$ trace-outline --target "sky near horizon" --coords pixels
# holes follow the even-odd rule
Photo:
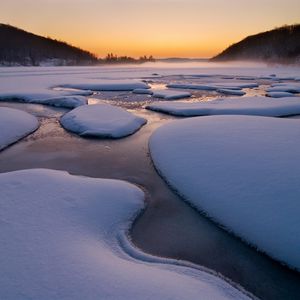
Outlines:
[[[100,56],[105,56],[109,51],[121,55],[137,56],[151,54],[156,57],[210,57],[216,54],[231,44],[240,40],[250,34],[254,34],[287,24],[300,23],[300,0],[0,0],[0,23],[10,24],[34,33],[66,41],[74,45],[88,50]]]

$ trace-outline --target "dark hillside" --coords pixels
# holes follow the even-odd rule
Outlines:
[[[37,66],[42,64],[57,65],[86,65],[96,63],[97,59],[93,54],[70,45],[64,42],[62,42],[49,38],[47,38],[33,34],[12,26],[3,24],[0,24],[0,65],[29,65]]]
[[[260,61],[286,63],[300,63],[300,25],[291,25],[282,27],[269,31],[250,36],[237,43],[232,45],[223,51],[223,52],[211,59],[213,61],[251,60]]]

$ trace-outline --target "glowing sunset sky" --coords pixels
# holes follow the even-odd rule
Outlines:
[[[299,0],[0,0],[0,22],[10,24],[38,34],[64,40],[74,45],[91,51],[103,57],[106,53],[111,52],[123,55],[138,56],[144,54],[151,54],[157,57],[210,57],[234,42],[238,41],[249,34],[253,34],[286,24],[300,23],[300,7]]]

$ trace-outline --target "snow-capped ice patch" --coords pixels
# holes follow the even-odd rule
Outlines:
[[[60,97],[56,97],[45,99],[41,101],[36,101],[35,103],[45,104],[58,107],[73,108],[88,104],[87,103],[87,98],[83,96],[58,96]]]
[[[0,107],[0,151],[6,147],[11,144],[16,142],[29,134],[34,131],[39,127],[39,123],[36,117],[25,112],[20,110],[9,108],[4,107]]]
[[[300,174],[300,141],[299,137],[300,123],[296,120],[290,120],[275,118],[247,116],[215,116],[194,118],[176,121],[159,128],[150,139],[150,151],[156,168],[173,188],[189,202],[200,210],[205,212],[213,219],[244,240],[257,247],[272,257],[300,271],[300,257],[299,253],[300,245],[300,186],[299,182]]]
[[[146,108],[150,110],[156,111],[178,116],[191,116],[214,115],[220,115],[225,114],[269,116],[284,116],[300,114],[300,97],[290,97],[279,99],[273,99],[269,97],[245,97],[241,98],[232,98],[218,99],[206,102],[189,103],[183,102],[159,102],[148,105]]]
[[[120,239],[127,240],[124,233],[132,223],[133,219],[144,207],[144,194],[140,189],[128,183],[119,181],[72,176],[65,172],[50,170],[25,170],[0,174],[0,220],[1,224],[0,239],[1,244],[0,251],[0,299],[19,299],[46,300],[72,299],[197,299],[250,299],[220,278],[199,270],[169,264],[167,258],[161,263],[162,259],[151,257],[151,264],[147,255],[132,247],[131,251],[140,254],[138,259],[130,256],[120,243]]]
[[[203,90],[213,91],[217,89],[214,85],[195,84],[194,84],[168,84],[167,87],[170,88],[186,89]]]
[[[268,75],[270,76],[259,76],[258,79],[267,80],[279,80],[276,78],[276,74],[275,76]]]
[[[60,121],[63,127],[68,130],[76,133],[82,136],[92,136],[108,138],[119,138],[127,136],[134,133],[147,122],[144,118],[139,117],[119,107],[117,107],[107,104],[97,104],[95,105],[88,105],[79,107],[67,113],[61,117]]]
[[[84,90],[101,91],[132,91],[136,89],[149,89],[150,87],[145,83],[140,81],[132,80],[102,80],[98,83],[82,83],[66,84],[61,86],[61,87],[70,88],[80,89]]]
[[[300,93],[300,85],[282,84],[275,84],[271,86],[273,87],[267,89],[267,92],[283,92],[296,93]]]
[[[242,96],[246,94],[244,91],[240,90],[224,89],[218,89],[217,92],[224,94],[231,95]]]
[[[247,76],[238,76],[234,79],[239,80],[257,80],[257,77]]]
[[[168,84],[167,87],[170,88],[188,89],[201,90],[214,91],[219,89],[236,90],[240,90],[244,88],[254,88],[260,86],[256,83],[252,83],[228,82],[230,83],[223,82],[221,83],[217,82],[213,82],[210,84]]]
[[[164,89],[160,90],[154,90],[153,93],[153,97],[158,98],[162,98],[168,100],[173,100],[187,98],[191,97],[191,93],[187,92],[183,92],[169,89]]]
[[[42,94],[38,93],[0,93],[0,101],[13,101],[31,103],[49,105],[59,107],[74,108],[83,105],[87,104],[87,100],[86,97],[79,95],[65,95],[57,96],[53,93],[46,93]]]
[[[254,82],[247,83],[243,82],[236,82],[232,81],[234,82],[223,83],[225,82],[219,83],[214,83],[217,88],[232,89],[237,89],[250,88],[254,88],[259,87],[259,84]]]
[[[294,97],[296,96],[292,93],[286,92],[270,92],[266,93],[266,96],[274,98],[279,98],[290,97]]]
[[[143,89],[139,88],[141,89],[134,89],[132,92],[136,94],[145,94],[152,95],[153,93],[154,92],[150,89]]]
[[[90,96],[94,94],[94,92],[89,90],[81,90],[77,89],[67,88],[54,87],[53,90],[54,91],[61,92],[63,96]]]

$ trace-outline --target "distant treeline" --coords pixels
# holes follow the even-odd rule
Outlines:
[[[261,61],[279,63],[287,63],[300,64],[300,23],[295,25],[286,25],[282,27],[273,29],[273,30],[246,37],[246,38],[239,42],[230,46],[221,53],[212,59],[212,61],[223,61],[244,60]]]
[[[103,59],[99,58],[99,63],[139,63],[150,62],[154,62],[155,60],[152,55],[148,56],[141,56],[141,57],[137,59],[127,56],[118,56],[112,53],[110,53],[104,58]]]
[[[126,56],[118,56],[114,54],[109,54],[104,58],[98,58],[93,54],[89,52],[73,46],[65,42],[59,41],[48,37],[44,37],[30,33],[18,28],[8,25],[0,24],[0,65],[5,66],[15,66],[19,65],[24,66],[33,66],[50,65],[62,66],[69,65],[93,65],[98,64],[127,63],[141,63],[155,60],[152,56],[144,56],[137,59]]]

